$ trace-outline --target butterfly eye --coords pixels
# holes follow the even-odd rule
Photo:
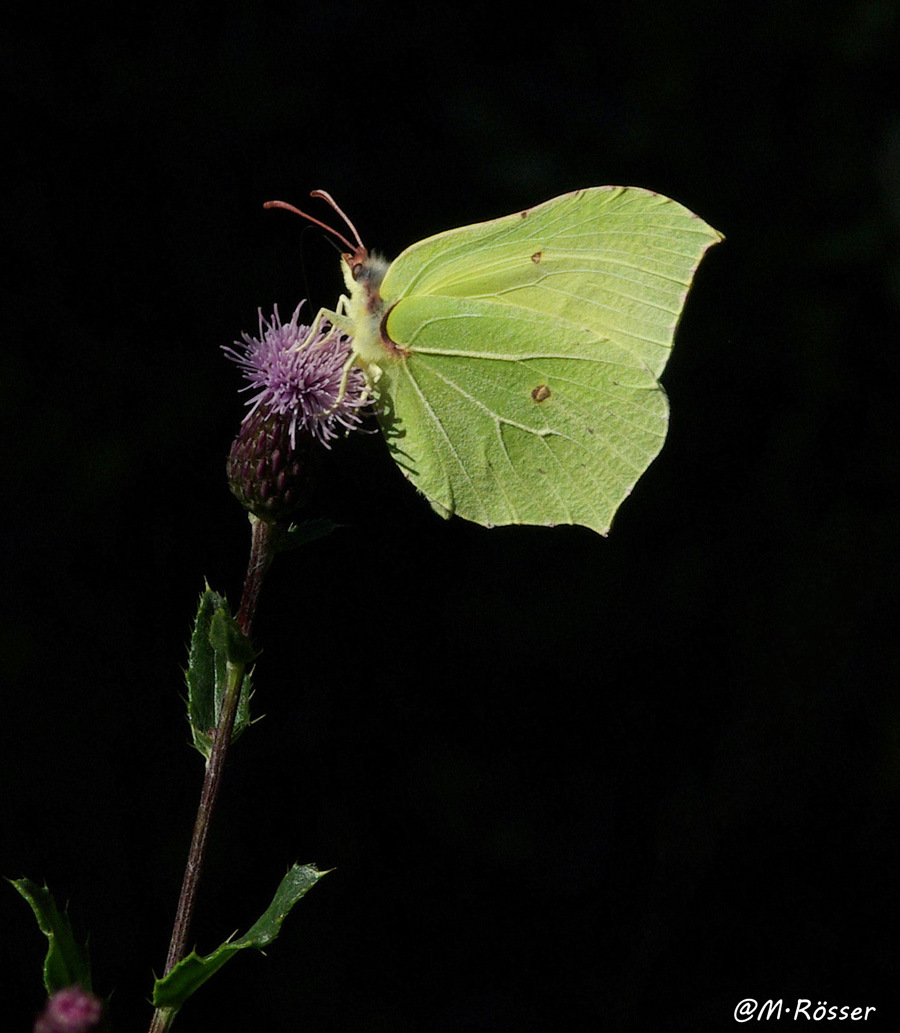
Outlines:
[[[380,257],[363,253],[358,261],[353,261],[358,257],[354,255],[348,256],[348,263],[353,281],[362,284],[367,293],[373,296],[377,294],[388,268],[389,263]]]

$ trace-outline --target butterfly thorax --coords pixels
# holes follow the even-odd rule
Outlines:
[[[349,294],[348,316],[351,325],[355,351],[364,365],[381,366],[386,360],[403,357],[396,345],[386,337],[383,330],[384,318],[386,314],[384,301],[380,293],[380,287],[390,263],[385,259],[360,248],[356,252],[344,255],[343,275]]]

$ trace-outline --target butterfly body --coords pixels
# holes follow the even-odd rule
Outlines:
[[[342,298],[346,314],[344,319],[334,313],[326,313],[327,317],[353,336],[355,356],[364,369],[371,367],[370,378],[393,353],[388,342],[383,337],[382,324],[385,306],[379,290],[390,263],[377,255],[370,255],[366,249],[360,248],[353,252],[343,255],[343,274],[349,297]]]

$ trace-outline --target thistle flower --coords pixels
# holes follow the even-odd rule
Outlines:
[[[287,323],[282,323],[276,307],[270,321],[260,315],[259,338],[243,333],[242,340],[222,350],[240,366],[248,383],[242,390],[256,392],[247,404],[251,407],[231,448],[227,468],[230,488],[247,510],[267,522],[286,520],[302,505],[310,493],[312,468],[321,444],[330,449],[330,442],[344,432],[359,428],[368,398],[365,376],[358,368],[346,369],[351,353],[351,339],[327,324],[316,331],[297,322],[302,302]]]
[[[43,1012],[38,1018],[34,1027],[34,1033],[90,1033],[98,1027],[102,1013],[102,1005],[98,998],[84,991],[78,986],[72,986],[55,992],[49,1000]]]
[[[326,447],[344,430],[355,430],[361,422],[361,410],[368,402],[365,377],[359,368],[350,369],[342,392],[345,368],[351,352],[350,338],[326,324],[315,332],[308,326],[297,324],[302,301],[288,323],[282,323],[276,305],[271,321],[259,314],[259,338],[243,333],[241,341],[234,342],[239,351],[227,346],[222,350],[241,367],[248,384],[243,391],[257,389],[247,404],[252,407],[244,420],[249,420],[260,408],[270,414],[287,417],[291,444],[294,448],[298,430],[308,433]]]

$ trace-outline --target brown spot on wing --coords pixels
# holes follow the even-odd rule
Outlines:
[[[532,262],[536,264],[540,263],[542,256],[542,252],[539,251],[534,253],[531,257]]]
[[[541,403],[551,396],[551,391],[548,386],[544,384],[540,384],[533,389],[531,393],[532,399],[537,403]]]

